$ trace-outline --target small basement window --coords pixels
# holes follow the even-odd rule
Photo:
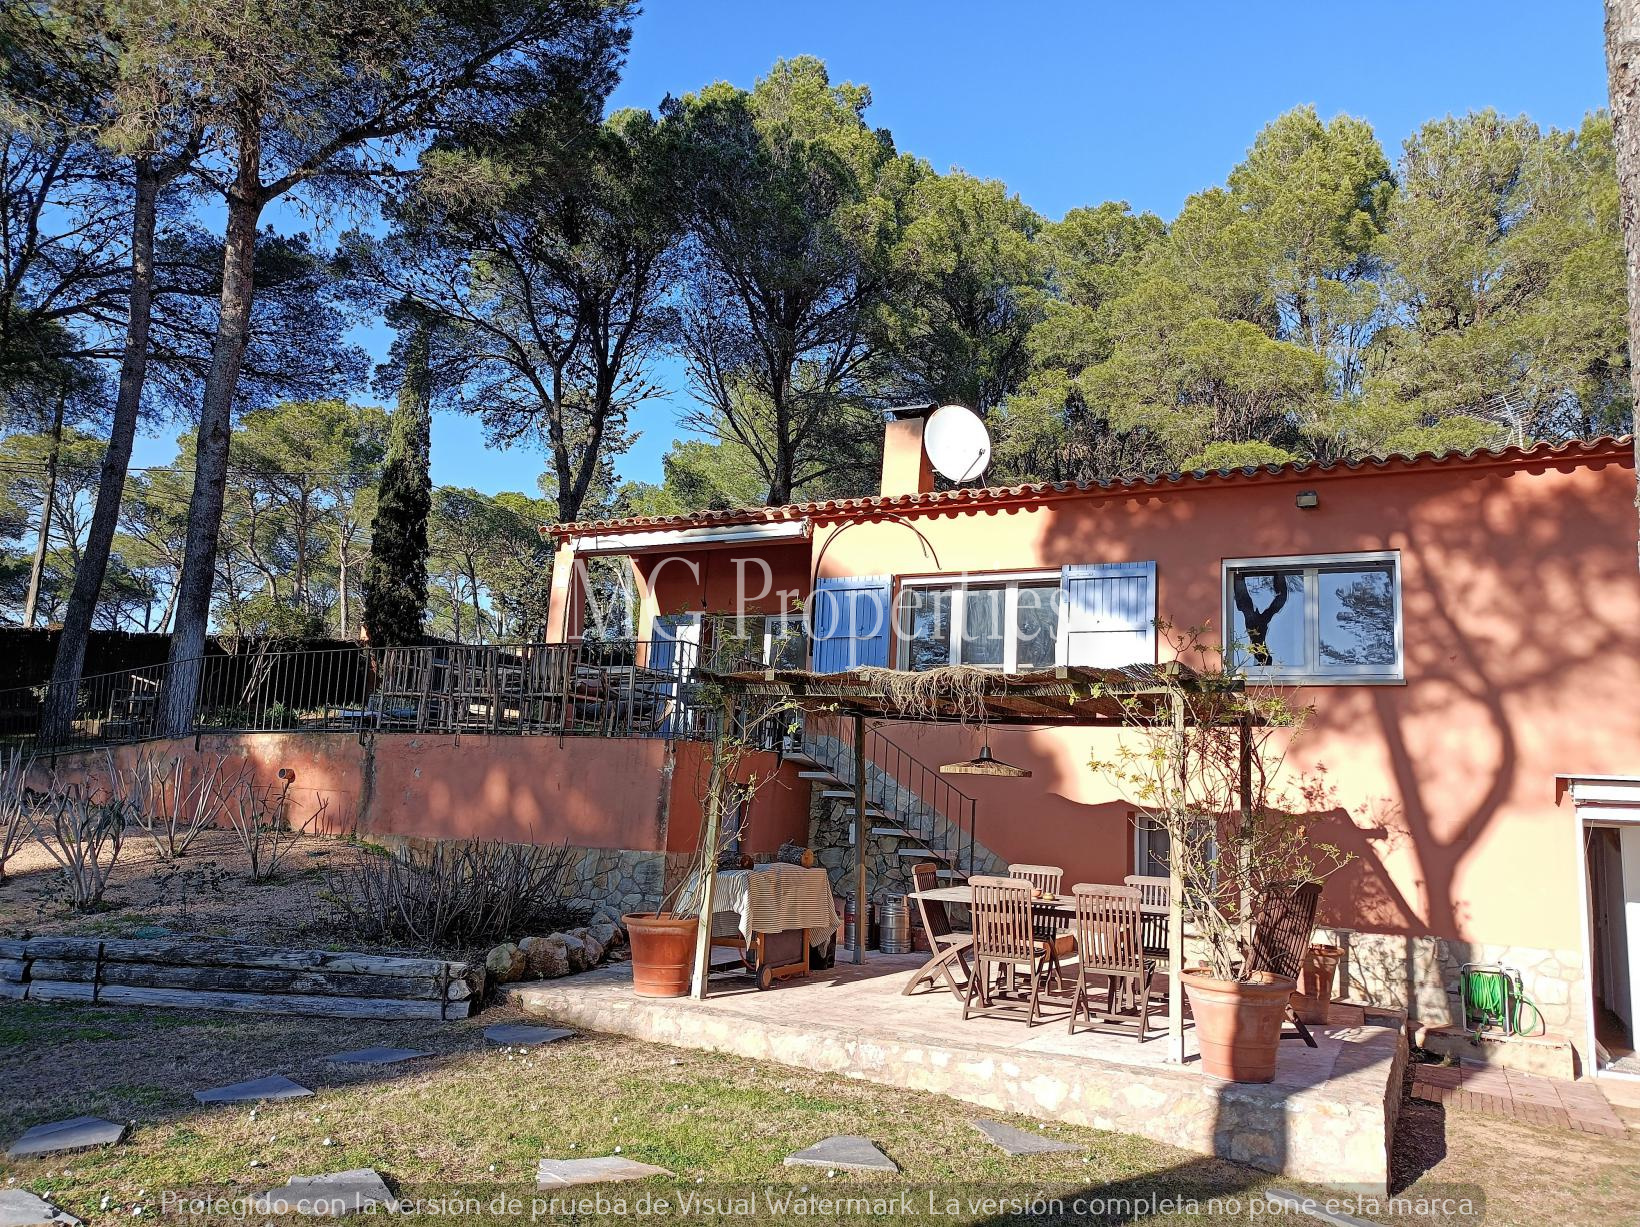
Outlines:
[[[1401,598],[1398,551],[1291,558],[1234,559],[1224,562],[1224,624],[1228,629],[1230,663],[1250,677],[1291,682],[1344,683],[1398,682],[1404,679]]]

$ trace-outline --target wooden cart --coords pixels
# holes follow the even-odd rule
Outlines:
[[[836,936],[830,938],[824,951],[817,953],[810,947],[807,929],[794,929],[773,933],[754,933],[749,944],[738,933],[712,937],[712,947],[733,949],[740,955],[742,966],[754,976],[758,990],[766,990],[778,981],[807,974],[817,966],[828,966]]]

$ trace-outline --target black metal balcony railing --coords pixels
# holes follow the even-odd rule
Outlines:
[[[701,699],[698,647],[684,642],[624,640],[561,644],[455,645],[379,649],[357,648],[222,655],[85,677],[75,690],[69,727],[56,737],[41,736],[50,683],[0,692],[0,741],[51,752],[203,732],[318,731],[477,732],[544,735],[704,739],[712,736],[714,713]],[[167,719],[171,686],[184,682],[183,670],[198,675],[191,720],[174,724]]]

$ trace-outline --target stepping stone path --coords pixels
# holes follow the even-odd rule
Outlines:
[[[256,1199],[254,1206],[258,1214],[279,1215],[297,1214],[314,1216],[337,1217],[356,1213],[376,1206],[395,1207],[396,1200],[377,1171],[367,1168],[313,1176],[292,1176],[285,1186],[271,1190]]]
[[[0,1227],[80,1227],[81,1220],[24,1189],[8,1188],[0,1191]]]
[[[7,1158],[16,1159],[118,1144],[124,1138],[127,1126],[91,1116],[80,1117],[39,1125],[26,1131],[7,1151]]]
[[[631,1160],[619,1155],[565,1160],[541,1159],[538,1169],[538,1188],[546,1190],[575,1185],[636,1180],[654,1176],[673,1176],[672,1172],[664,1168]]]
[[[898,1172],[898,1166],[867,1138],[855,1135],[838,1135],[829,1137],[814,1145],[787,1157],[784,1161],[785,1166],[814,1166],[864,1172]]]
[[[498,1024],[486,1028],[483,1033],[486,1040],[495,1045],[520,1045],[525,1046],[549,1043],[571,1036],[575,1033],[568,1029],[519,1024]]]
[[[275,1075],[216,1088],[194,1092],[194,1098],[201,1103],[225,1103],[288,1099],[311,1096],[313,1091],[281,1075]]]
[[[421,1051],[381,1046],[328,1055],[324,1059],[327,1063],[347,1065],[388,1065],[431,1055]]]
[[[1010,1156],[1018,1156],[1076,1151],[1077,1147],[1038,1133],[1020,1129],[1002,1122],[986,1119],[973,1121],[976,1128],[989,1140]]]

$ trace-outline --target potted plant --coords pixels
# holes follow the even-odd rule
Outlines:
[[[634,992],[641,997],[679,997],[687,995],[690,990],[694,965],[698,917],[664,910],[657,912],[641,912],[626,914],[622,918],[628,933]]]
[[[1111,757],[1092,764],[1135,803],[1145,821],[1167,835],[1169,862],[1180,884],[1190,948],[1182,979],[1206,1073],[1236,1082],[1268,1082],[1274,1078],[1282,1024],[1297,983],[1252,969],[1248,956],[1254,904],[1270,889],[1323,879],[1347,860],[1335,847],[1311,839],[1306,817],[1323,809],[1324,789],[1319,779],[1288,780],[1284,757],[1309,714],[1273,689],[1248,687],[1243,679],[1223,667],[1159,666],[1153,693],[1121,697],[1125,730]],[[1222,661],[1222,654],[1192,633],[1175,644],[1177,660]]]

